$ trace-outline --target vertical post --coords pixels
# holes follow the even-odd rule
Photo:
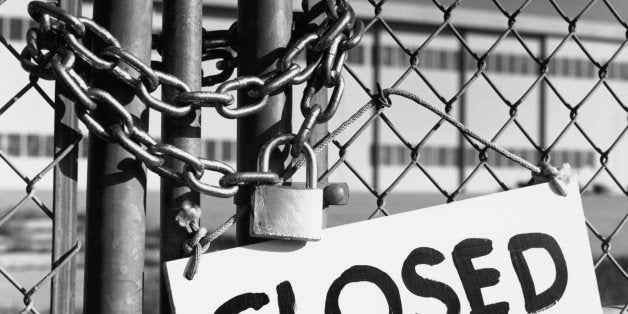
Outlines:
[[[539,146],[544,150],[546,149],[547,141],[546,137],[547,129],[547,88],[546,83],[542,80],[539,87],[539,114],[538,118],[539,128]],[[547,57],[547,36],[540,36],[540,59],[544,61]],[[538,162],[542,162],[542,156],[539,156]],[[549,74],[549,67],[548,72]]]
[[[311,132],[309,144],[314,145],[328,134],[328,122],[319,124],[315,124]],[[321,107],[323,113],[328,105],[328,93],[327,88],[323,85],[313,96],[311,102],[314,104],[319,104]],[[317,155],[317,172],[319,176],[325,173],[328,169],[328,149],[326,145]],[[323,0],[307,0],[307,7],[310,8]],[[314,62],[316,57],[308,54],[307,57],[308,62]],[[314,23],[319,24],[323,22],[323,18],[319,17]],[[323,182],[319,182],[319,184],[324,184],[328,181],[326,178]]]
[[[292,0],[238,0],[238,38],[239,42],[238,59],[238,75],[261,75],[274,69],[277,58],[288,44],[291,36],[292,20]],[[271,94],[264,109],[255,114],[239,119],[237,123],[237,163],[238,171],[255,171],[257,167],[257,155],[263,145],[273,136],[280,133],[291,132],[291,115],[292,111],[291,100],[291,87],[287,86],[282,90]],[[250,243],[254,240],[249,236],[249,218],[247,214],[237,223],[237,245]],[[251,196],[251,188],[241,188],[234,201],[238,208],[249,205]],[[248,96],[246,90],[239,90],[238,95],[238,106],[245,106],[259,101]],[[283,160],[274,153],[270,167],[271,171],[282,173],[284,167]]]
[[[145,239],[145,204],[146,172],[142,163],[118,144],[105,142],[92,135],[90,142],[88,172],[86,235],[84,313],[142,313],[143,278]],[[110,31],[119,41],[123,48],[146,63],[150,63],[152,23],[152,0],[95,0],[93,13],[95,21]],[[140,100],[134,96],[133,90],[114,79],[107,73],[94,73],[94,85],[111,93],[133,115],[136,127],[146,130],[148,126],[148,112]],[[96,110],[97,120],[113,118],[106,112]],[[118,65],[125,71],[134,71],[123,62]]]
[[[165,72],[176,76],[189,86],[192,90],[197,91],[201,90],[202,34],[202,0],[164,0],[163,7],[163,62]],[[161,179],[161,212],[160,259],[161,263],[184,257],[183,250],[183,244],[190,236],[185,229],[179,226],[175,218],[183,204],[200,205],[200,194],[183,185],[167,179]],[[200,154],[201,116],[201,110],[197,109],[184,117],[172,117],[162,114],[162,127],[161,131],[163,142],[177,147],[196,156]],[[165,282],[165,275],[160,267],[160,313],[170,313],[169,301]],[[178,93],[174,88],[164,86],[162,90],[162,99],[170,103]],[[184,167],[184,163],[177,160],[168,160],[175,169],[182,171]]]
[[[54,167],[53,200],[53,241],[52,266],[56,267],[56,261],[73,248],[77,240],[77,168],[78,146]],[[57,83],[55,89],[54,147],[55,155],[69,146],[78,138],[78,122],[75,112],[73,99],[62,84]],[[51,281],[51,314],[73,314],[75,310],[75,296],[76,264],[73,258]],[[60,8],[66,10],[72,14],[81,16],[81,0],[61,0],[59,4]]]
[[[380,173],[380,124],[379,117],[373,120],[373,135],[371,155],[373,167],[373,171],[372,175],[373,179],[373,189],[379,193]],[[373,90],[375,91],[381,79],[381,32],[379,23],[372,26],[374,33],[373,40],[372,59],[373,71]]]
[[[466,141],[462,133],[460,131],[458,141],[458,150],[459,186],[463,184],[466,176],[465,169],[466,156],[465,143]],[[466,81],[466,56],[464,47],[460,44],[458,53],[459,55],[459,90],[463,87]],[[466,92],[459,95],[459,121],[464,124],[466,124],[467,116],[467,98]],[[466,40],[466,32],[461,32],[462,38]]]

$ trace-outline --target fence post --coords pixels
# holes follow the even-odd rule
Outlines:
[[[142,306],[145,236],[145,204],[146,170],[140,161],[116,143],[107,143],[92,135],[90,142],[88,172],[86,234],[84,313],[142,313]],[[146,63],[150,63],[152,26],[152,0],[95,0],[94,5],[94,20],[110,31],[119,41],[122,47]],[[102,88],[111,93],[134,117],[136,126],[144,130],[148,128],[148,110],[127,86],[114,79],[107,73],[94,73],[94,85]],[[108,118],[107,113],[97,110],[95,114],[99,120]],[[118,65],[128,71],[133,71],[123,61]]]
[[[328,133],[328,124],[326,121],[325,123],[315,124],[312,129],[309,142],[312,146],[325,137]],[[314,104],[319,104],[321,107],[321,112],[324,112],[328,104],[328,93],[327,88],[323,85],[313,96],[311,102]],[[317,155],[317,172],[321,177],[328,169],[328,148],[326,145]],[[307,0],[307,7],[311,8],[318,3],[322,2],[322,0]],[[317,57],[309,54],[305,57],[307,57],[308,62],[314,62]],[[323,18],[319,16],[318,20],[313,21],[317,24],[323,23]],[[319,186],[321,186],[328,182],[326,178],[324,181],[319,182]]]
[[[202,48],[202,0],[164,0],[163,7],[163,23],[162,42],[164,71],[177,77],[185,83],[194,91],[201,90],[201,82],[202,70],[201,66]],[[184,257],[183,250],[183,242],[191,236],[185,229],[179,226],[175,218],[184,201],[196,205],[200,205],[200,194],[183,185],[164,178],[161,182],[161,207],[160,263]],[[173,145],[196,156],[200,156],[201,114],[201,109],[192,112],[186,117],[170,117],[162,114],[162,138],[164,143]],[[164,274],[160,267],[160,313],[170,313],[170,309]],[[162,99],[171,103],[178,92],[174,88],[162,87]],[[169,160],[177,170],[182,171],[185,164],[177,160]]]
[[[380,174],[380,146],[381,142],[380,129],[380,117],[373,119],[372,129],[373,127],[371,153],[371,159],[373,167],[372,170],[372,177],[373,181],[372,186],[373,190],[377,192],[377,196],[379,197]],[[381,51],[381,32],[379,23],[372,25],[373,33],[372,63],[373,69],[373,91],[377,93],[377,85],[381,80],[381,59],[380,55]],[[379,114],[379,109],[375,108],[374,110]]]
[[[291,36],[292,20],[292,0],[238,0],[238,38],[239,42],[238,59],[238,75],[260,75],[274,69],[276,60],[288,44]],[[282,90],[270,95],[267,105],[260,112],[237,120],[237,165],[238,171],[255,171],[257,167],[257,156],[260,149],[271,137],[277,134],[291,131],[292,98],[291,87],[287,86]],[[251,243],[252,239],[249,235],[249,218],[247,214],[237,223],[237,245]],[[238,208],[249,205],[251,196],[251,187],[241,189],[234,201]],[[283,160],[279,155],[272,155],[270,168],[273,172],[282,173],[284,169]],[[245,90],[239,90],[238,95],[238,106],[245,106],[258,101],[249,97]]]
[[[52,266],[56,267],[56,261],[63,257],[67,252],[73,248],[77,240],[77,169],[78,145],[55,166],[53,184],[53,237]],[[55,89],[54,150],[56,154],[75,142],[78,136],[78,121],[75,114],[73,98],[65,89],[63,84],[57,83]],[[76,264],[74,257],[56,276],[51,279],[51,314],[71,314],[75,312],[75,296]],[[75,15],[81,15],[81,0],[60,0],[59,7]]]
[[[459,131],[458,138],[458,186],[460,186],[464,183],[466,176],[466,140],[463,134]],[[459,76],[458,87],[460,90],[465,85],[467,78],[466,60],[467,60],[466,52],[463,45],[460,43],[458,51]],[[466,92],[461,94],[458,102],[460,111],[459,116],[459,121],[465,125],[467,121],[467,98]],[[463,39],[467,40],[467,35],[466,31],[461,31],[461,35]]]
[[[539,89],[539,110],[538,121],[539,143],[539,147],[543,150],[543,154],[547,148],[547,92],[547,84],[544,79],[540,84]],[[547,57],[547,44],[548,36],[540,36],[540,56],[539,54],[540,60],[545,61]],[[537,162],[542,162],[543,158],[542,154],[539,154]]]

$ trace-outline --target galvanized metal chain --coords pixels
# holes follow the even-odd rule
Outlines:
[[[87,73],[93,71],[110,75],[128,87],[148,107],[168,116],[183,117],[202,107],[213,107],[222,117],[236,119],[256,113],[265,107],[270,94],[287,86],[307,83],[301,103],[301,110],[305,118],[292,145],[291,153],[295,158],[300,155],[304,144],[309,140],[311,129],[317,123],[325,123],[333,117],[339,105],[344,89],[344,82],[341,73],[348,51],[359,43],[364,31],[364,23],[356,21],[354,11],[345,0],[341,0],[333,5],[326,5],[323,12],[305,10],[295,25],[304,28],[295,30],[296,39],[277,60],[276,69],[262,76],[244,76],[230,79],[237,62],[231,51],[237,51],[236,24],[226,31],[203,31],[203,61],[218,60],[217,67],[220,73],[203,77],[202,86],[218,85],[215,91],[192,91],[188,85],[176,77],[161,71],[159,62],[147,64],[124,49],[111,33],[90,19],[75,16],[51,3],[36,1],[29,3],[28,12],[40,26],[27,31],[27,45],[21,53],[22,67],[37,78],[61,81],[77,100],[76,114],[92,134],[107,142],[116,142],[146,164],[147,168],[163,177],[185,185],[201,193],[218,197],[230,197],[236,194],[242,184],[276,184],[282,181],[278,174],[269,171],[257,172],[237,172],[226,163],[195,156],[175,146],[160,143],[135,124],[133,117],[110,92],[90,85]],[[208,250],[209,242],[201,245],[200,241],[205,231],[197,225],[201,213],[194,205],[181,207],[179,224],[187,228],[195,225],[192,264],[196,265],[202,251]],[[166,85],[180,91],[171,104],[151,95],[158,87]],[[258,100],[255,104],[233,108],[234,98],[230,91],[246,90],[249,96]],[[311,104],[312,96],[323,86],[334,89],[328,105]],[[218,172],[223,175],[217,186],[206,183],[201,180],[206,171]],[[295,62],[296,58],[307,50],[317,56],[303,68]],[[174,158],[186,164],[182,171],[167,167],[166,158]],[[97,110],[105,110],[115,114],[116,119],[102,120],[93,113]],[[327,14],[325,20],[317,26],[309,23],[323,13]],[[89,34],[95,42],[90,49],[81,42]],[[153,36],[155,48],[160,52],[160,36]],[[193,277],[195,270],[188,277]]]
[[[146,164],[149,169],[163,177],[186,185],[199,192],[216,197],[230,197],[237,193],[240,185],[255,183],[274,184],[280,182],[279,176],[273,172],[238,173],[224,162],[197,157],[174,146],[159,143],[144,130],[137,127],[130,113],[107,91],[90,85],[86,79],[86,70],[96,70],[108,73],[129,87],[148,107],[170,116],[181,117],[201,107],[213,107],[222,117],[235,119],[256,113],[266,105],[268,95],[288,85],[307,83],[301,106],[306,119],[300,129],[292,150],[294,156],[298,156],[301,147],[309,138],[313,124],[327,122],[336,113],[344,88],[344,82],[340,73],[348,50],[359,44],[365,25],[356,20],[354,12],[346,1],[341,1],[327,17],[320,26],[302,34],[277,61],[277,68],[261,77],[244,76],[226,80],[232,75],[236,62],[230,50],[237,50],[235,24],[229,30],[223,31],[203,32],[203,60],[221,59],[216,65],[222,73],[203,77],[203,86],[210,86],[220,83],[215,91],[193,91],[178,78],[153,68],[125,50],[108,31],[88,18],[74,16],[50,3],[35,1],[28,5],[29,15],[39,23],[39,27],[28,29],[27,45],[21,54],[23,67],[38,78],[62,81],[78,100],[77,116],[94,135],[106,141],[118,143]],[[322,86],[333,87],[334,91],[325,111],[318,104],[310,105],[312,94]],[[150,95],[161,85],[171,86],[180,92],[171,104]],[[229,92],[245,89],[250,96],[259,100],[252,105],[233,108],[234,98]],[[295,62],[296,57],[308,49],[319,56],[304,68]],[[217,186],[201,181],[206,171],[218,172],[224,175]],[[100,121],[93,114],[96,109],[111,111],[119,117],[114,121]],[[182,173],[165,166],[165,158],[177,159],[187,164]],[[87,48],[81,41],[89,32],[97,42],[94,49]],[[135,71],[124,71],[122,64],[127,65]],[[306,11],[302,19],[314,18]],[[84,62],[87,66],[76,66]]]

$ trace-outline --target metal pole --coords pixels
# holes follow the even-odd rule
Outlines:
[[[184,82],[193,90],[201,90],[202,63],[202,0],[163,0],[163,30],[162,35],[164,72],[174,75]],[[183,244],[186,239],[190,238],[190,234],[178,224],[175,218],[180,208],[186,203],[200,206],[200,194],[185,186],[167,179],[161,179],[161,212],[160,259],[161,263],[184,257]],[[161,131],[163,142],[180,148],[196,156],[200,155],[201,118],[201,110],[199,109],[184,117],[170,117],[162,114],[162,127]],[[165,314],[170,312],[169,300],[165,283],[165,273],[160,269],[160,312]],[[178,93],[174,88],[162,87],[162,100],[171,102]],[[169,160],[172,166],[179,171],[183,171],[184,163],[177,160]]]
[[[238,61],[238,75],[260,75],[274,69],[277,58],[288,44],[291,35],[292,21],[292,0],[238,0],[238,36],[239,40]],[[257,155],[263,144],[276,134],[287,132],[291,132],[291,116],[292,112],[291,99],[291,86],[286,88],[271,95],[265,108],[258,113],[238,120],[237,127],[237,161],[238,171],[255,171],[257,166]],[[240,246],[254,241],[249,235],[249,217],[245,215],[237,224],[237,242]],[[249,205],[251,196],[251,188],[243,188],[236,196],[234,202],[238,208]],[[274,153],[270,166],[272,171],[281,173],[284,168],[283,159]],[[238,106],[245,106],[258,101],[249,97],[245,91],[238,91]]]
[[[92,135],[90,142],[88,172],[86,231],[85,276],[84,313],[142,313],[142,306],[145,236],[145,202],[146,172],[142,163],[116,143],[106,143]],[[95,0],[93,13],[95,21],[109,30],[120,42],[122,47],[146,63],[150,62],[152,23],[152,0]],[[148,112],[142,102],[134,96],[133,91],[106,73],[94,73],[94,85],[110,92],[134,117],[135,125],[147,131],[148,125]],[[108,117],[107,113],[96,110],[98,121]],[[119,66],[126,70],[131,71],[130,67],[121,62]]]
[[[379,117],[373,120],[373,132],[372,149],[371,153],[373,168],[372,176],[373,178],[373,189],[379,194],[380,168],[380,121]],[[381,78],[381,59],[380,55],[381,51],[381,37],[379,24],[375,24],[373,27],[373,45],[372,54],[373,76],[373,90],[376,90]]]
[[[544,150],[546,149],[547,141],[546,135],[547,131],[547,84],[542,80],[539,87],[539,114],[538,118],[539,128],[539,146]],[[547,36],[542,36],[540,39],[540,59],[544,61],[547,57]],[[540,163],[542,160],[542,156],[539,156],[538,162]]]
[[[328,134],[328,122],[319,124],[315,124],[311,131],[310,140],[310,144],[314,145]],[[319,176],[324,174],[328,169],[328,148],[326,145],[317,155],[317,172]],[[327,88],[323,85],[313,96],[311,100],[312,104],[320,104],[323,113],[328,104],[328,93]],[[324,0],[307,0],[307,4],[308,8],[311,8],[318,3],[322,2]],[[309,54],[307,56],[308,62],[314,62],[316,57]],[[319,24],[323,22],[323,18],[319,17],[314,23]],[[319,183],[320,185],[324,185],[328,182],[326,178],[325,180]]]
[[[56,267],[56,261],[73,248],[77,240],[77,168],[78,146],[54,167],[53,198],[53,241],[52,266]],[[74,103],[70,95],[61,84],[56,84],[55,92],[54,145],[56,154],[73,144],[79,135],[77,118],[75,114]],[[76,263],[74,258],[51,280],[51,314],[71,314],[75,312],[75,295]],[[59,4],[60,8],[66,10],[72,14],[81,16],[81,0],[61,0]]]
[[[459,186],[463,184],[466,176],[465,169],[466,156],[465,145],[466,140],[461,132],[459,133],[458,140],[459,143],[458,150]],[[466,59],[464,46],[460,45],[458,55],[459,53],[459,90],[463,87],[467,78],[466,77]],[[460,115],[459,120],[461,123],[465,124],[467,119],[467,97],[465,92],[460,95],[459,102]],[[466,31],[461,33],[462,38],[466,40]]]

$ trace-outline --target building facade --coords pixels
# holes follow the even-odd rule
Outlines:
[[[529,5],[517,19],[518,40],[512,33],[493,47],[508,26],[508,20],[491,1],[468,1],[452,12],[452,20],[458,34],[446,28],[433,36],[443,21],[443,14],[429,1],[388,1],[381,15],[386,24],[377,24],[369,29],[360,45],[349,53],[347,64],[352,72],[344,71],[346,86],[343,101],[330,126],[331,131],[370,100],[363,87],[373,89],[376,81],[384,87],[396,86],[411,91],[442,110],[451,107],[450,114],[487,139],[497,137],[496,142],[524,159],[535,162],[541,157],[535,145],[546,148],[552,145],[551,160],[554,165],[568,163],[580,172],[581,181],[589,179],[600,167],[600,156],[592,143],[604,152],[626,128],[626,107],[621,102],[628,94],[628,54],[622,50],[625,33],[602,4],[582,17],[577,34],[588,55],[572,38],[563,43],[569,25],[550,7]],[[445,124],[431,133],[439,118],[427,110],[407,101],[394,98],[394,105],[385,111],[384,118],[369,126],[346,150],[345,157],[353,169],[341,164],[329,180],[348,182],[352,190],[365,191],[362,181],[352,173],[357,170],[366,182],[381,191],[394,184],[395,191],[436,192],[434,183],[451,192],[462,184],[480,161],[479,152],[452,126]],[[0,116],[0,150],[21,169],[36,170],[50,162],[53,151],[53,110],[35,89],[30,89],[13,105],[4,107]],[[236,122],[221,118],[212,108],[204,108],[202,114],[202,157],[225,161],[235,166],[236,150]],[[471,193],[499,190],[495,174],[509,186],[529,180],[530,172],[493,152],[488,152],[487,161],[494,173],[481,167],[464,190]],[[18,50],[24,47],[26,30],[36,25],[26,13],[27,1],[9,1],[0,8],[0,33]],[[8,103],[30,80],[8,49],[0,48],[0,60],[6,60],[0,75],[0,104]],[[204,27],[209,30],[228,28],[236,19],[235,2],[210,0],[204,6]],[[609,156],[607,166],[620,176],[619,181],[628,179],[628,171],[623,170],[620,161],[628,159],[628,145],[620,142]],[[0,190],[22,189],[23,184],[6,164],[0,164]],[[366,22],[372,20],[374,9],[368,1],[352,0],[358,17]],[[298,128],[302,120],[299,107],[302,86],[293,88],[293,128]],[[87,139],[80,143],[79,180],[81,189],[85,188]],[[532,56],[542,60],[551,55],[548,70],[551,85],[538,81],[541,66]],[[157,137],[160,131],[160,114],[150,111],[150,133]],[[361,119],[338,138],[344,144],[366,119]],[[154,28],[157,33],[161,26],[161,2],[155,2]],[[420,167],[412,165],[412,148],[423,142],[419,157]],[[487,50],[485,74],[477,74],[479,60]],[[150,173],[148,187],[153,190],[159,189],[159,178]],[[614,178],[602,175],[596,183],[612,187]],[[584,1],[573,1],[568,8],[575,13],[584,6]],[[600,81],[601,67],[610,59],[605,82]],[[331,163],[338,159],[339,150],[333,145],[329,151]],[[40,81],[43,90],[52,96],[53,83]],[[46,176],[40,189],[51,188],[52,176]],[[206,74],[216,70],[214,63],[203,64]],[[577,105],[577,126],[568,127]],[[92,5],[86,1],[84,8],[85,16],[91,16]],[[400,182],[395,181],[408,167],[412,168]],[[514,9],[516,1],[503,1],[509,9]],[[420,47],[420,52],[414,61],[412,53]],[[31,178],[36,173],[24,173]]]

